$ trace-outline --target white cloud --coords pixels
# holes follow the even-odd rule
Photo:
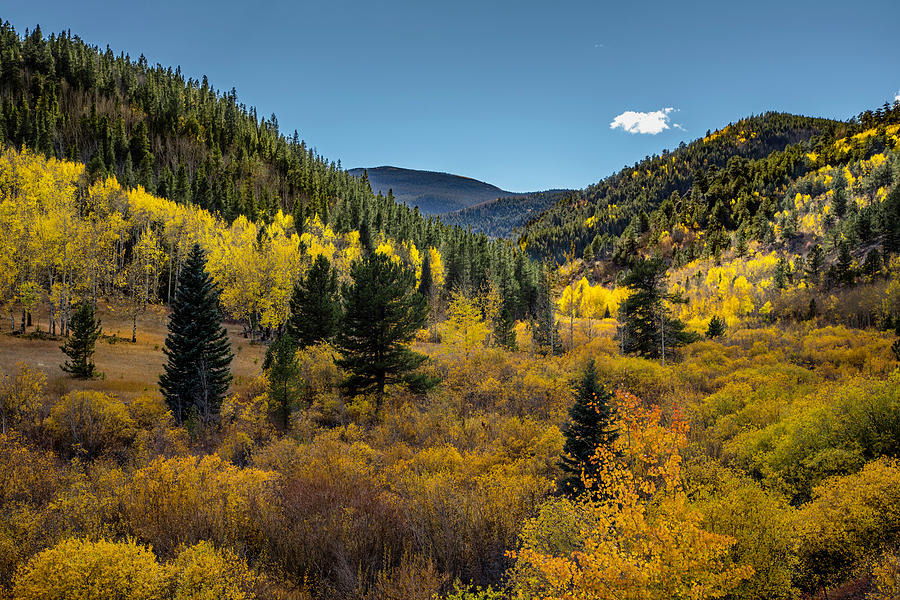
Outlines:
[[[900,102],[900,91],[899,89],[894,99],[896,103],[897,102]]]
[[[634,134],[650,134],[655,135],[671,127],[682,129],[681,125],[671,122],[670,114],[678,111],[670,106],[656,111],[650,112],[646,112],[626,111],[615,117],[610,124],[611,129],[620,128],[627,132]]]

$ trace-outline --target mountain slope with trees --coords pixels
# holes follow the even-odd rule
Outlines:
[[[826,119],[805,117],[781,113],[768,113],[739,121],[693,142],[645,159],[562,201],[528,224],[521,238],[532,255],[552,258],[560,262],[571,249],[580,257],[590,244],[592,256],[610,255],[617,239],[631,224],[633,229],[641,227],[643,217],[670,200],[677,205],[682,198],[690,197],[695,182],[701,186],[719,173],[739,186],[748,164],[774,157],[763,177],[755,181],[772,195],[788,179],[801,173],[803,149],[798,144],[816,144],[820,140],[833,139],[852,129],[854,125]],[[771,213],[773,207],[763,203],[764,215]],[[753,218],[760,207],[749,206]]]
[[[447,286],[483,289],[494,281],[509,280],[513,269],[518,269],[517,287],[533,285],[538,269],[513,245],[445,225],[383,194],[373,194],[365,177],[355,177],[314,152],[295,132],[287,136],[280,131],[276,116],[263,117],[239,102],[235,90],[220,93],[205,79],[186,78],[178,68],[149,65],[143,56],[136,58],[91,46],[69,31],[45,36],[38,26],[21,37],[8,22],[0,25],[0,140],[7,146],[86,165],[80,190],[113,177],[123,190],[133,189],[180,205],[200,208],[229,225],[243,217],[262,228],[290,214],[297,237],[302,238],[307,223],[319,224],[313,236],[325,230],[344,236],[357,231],[363,246],[376,248],[382,239],[423,248],[438,248],[448,269]],[[171,300],[171,282],[184,254],[169,257],[156,277],[169,284],[162,297]],[[515,300],[517,315],[532,303]],[[21,272],[15,285],[23,284],[29,276]]]
[[[550,190],[498,198],[495,200],[445,214],[439,215],[440,220],[448,225],[468,228],[472,231],[499,238],[512,238],[516,232],[530,221],[537,218],[548,209],[574,193],[570,190]]]

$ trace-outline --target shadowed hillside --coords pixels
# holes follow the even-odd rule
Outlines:
[[[386,166],[366,169],[360,168],[349,170],[350,175],[360,176],[367,172],[372,191],[386,195],[391,191],[396,200],[410,206],[418,206],[421,212],[427,214],[439,214],[462,209],[513,194],[490,184],[466,177],[439,172],[425,171]]]

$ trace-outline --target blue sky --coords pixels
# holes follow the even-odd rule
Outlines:
[[[236,88],[240,99],[263,114],[277,114],[282,131],[296,130],[320,153],[349,167],[389,165],[451,172],[478,178],[512,191],[585,186],[635,161],[748,115],[774,110],[844,119],[893,99],[900,91],[900,3],[895,0],[707,2],[547,2],[483,0],[364,2],[338,0],[257,2],[231,1],[77,2],[40,1],[0,3],[0,15],[20,32],[39,23],[45,32],[69,29],[89,42],[166,65],[179,65],[188,76],[206,75],[221,90]]]

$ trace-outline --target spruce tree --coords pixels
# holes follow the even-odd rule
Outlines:
[[[833,179],[832,186],[833,193],[832,204],[832,208],[837,217],[841,218],[846,214],[848,206],[847,182],[842,169],[837,169],[837,172]]]
[[[705,335],[708,339],[712,339],[723,336],[726,330],[726,325],[724,320],[715,315],[710,321]]]
[[[530,324],[533,344],[541,352],[549,351],[551,355],[556,353],[559,336],[558,325],[556,321],[553,303],[550,295],[551,284],[549,272],[545,271],[541,275],[536,295],[534,311],[534,317]]]
[[[96,369],[92,358],[94,353],[96,341],[102,333],[100,321],[96,319],[93,306],[86,301],[75,311],[70,320],[69,327],[72,334],[60,348],[70,359],[60,366],[63,371],[69,373],[77,378],[93,378],[96,374]]]
[[[895,333],[897,338],[892,344],[891,348],[896,360],[900,362],[900,316],[896,320],[896,324]]]
[[[352,284],[343,286],[345,313],[335,341],[343,356],[336,363],[350,373],[342,384],[343,389],[351,395],[375,391],[379,407],[383,400],[385,386],[392,383],[405,383],[418,390],[427,388],[435,382],[413,373],[426,360],[425,356],[412,351],[408,346],[418,329],[422,328],[427,318],[427,304],[425,298],[415,290],[415,273],[381,253],[369,253],[351,267]]]
[[[294,288],[290,303],[291,314],[286,329],[301,349],[323,341],[330,341],[334,336],[340,316],[340,307],[337,295],[338,291],[337,273],[332,269],[328,260],[321,253],[316,258],[306,275],[300,278]]]
[[[840,282],[845,285],[851,285],[854,280],[854,274],[852,265],[853,259],[849,245],[846,240],[842,240],[839,245],[839,249],[837,263],[837,275]]]
[[[501,347],[511,351],[518,350],[515,327],[515,322],[509,309],[504,306],[497,317],[493,333],[496,344]]]
[[[679,299],[665,292],[666,266],[660,259],[638,258],[632,262],[632,267],[623,279],[623,284],[630,289],[631,293],[620,306],[620,319],[623,323],[623,349],[626,354],[634,354],[650,358],[665,358],[669,349],[687,344],[697,339],[697,335],[686,332],[684,323],[670,316],[663,301],[679,301]]]
[[[432,268],[430,255],[430,251],[426,248],[424,252],[425,255],[422,266],[420,281],[418,288],[419,293],[423,295],[426,299],[430,299],[432,295],[434,285],[433,280]]]
[[[559,463],[564,475],[559,484],[559,491],[575,498],[586,491],[582,475],[583,473],[596,480],[598,473],[596,466],[591,460],[599,446],[612,446],[619,435],[615,425],[615,408],[613,398],[606,388],[599,383],[594,361],[590,360],[575,391],[576,395],[575,401],[569,412],[569,421],[563,431],[565,439],[563,455]]]
[[[806,261],[806,269],[805,267],[807,281],[815,286],[819,283],[821,270],[824,263],[824,253],[820,244],[815,244],[808,255]]]
[[[872,248],[867,255],[863,267],[863,271],[868,277],[873,277],[881,271],[882,263],[880,254],[876,248]]]
[[[898,180],[882,203],[882,220],[883,246],[886,263],[890,253],[900,250],[900,178]]]
[[[784,257],[780,257],[776,265],[774,272],[774,282],[776,289],[783,289],[786,287],[789,268],[786,260]]]
[[[194,244],[183,267],[173,303],[168,328],[169,332],[163,350],[168,359],[159,381],[160,389],[177,422],[181,423],[192,415],[204,423],[209,423],[217,416],[223,399],[231,382],[230,364],[233,357],[226,331],[223,326],[218,304],[220,293],[206,270],[206,262],[199,244]]]
[[[290,418],[293,407],[300,391],[300,369],[296,355],[296,342],[288,333],[279,337],[270,348],[271,361],[267,368],[267,378],[268,382],[267,391],[273,415],[285,431],[290,428]]]

